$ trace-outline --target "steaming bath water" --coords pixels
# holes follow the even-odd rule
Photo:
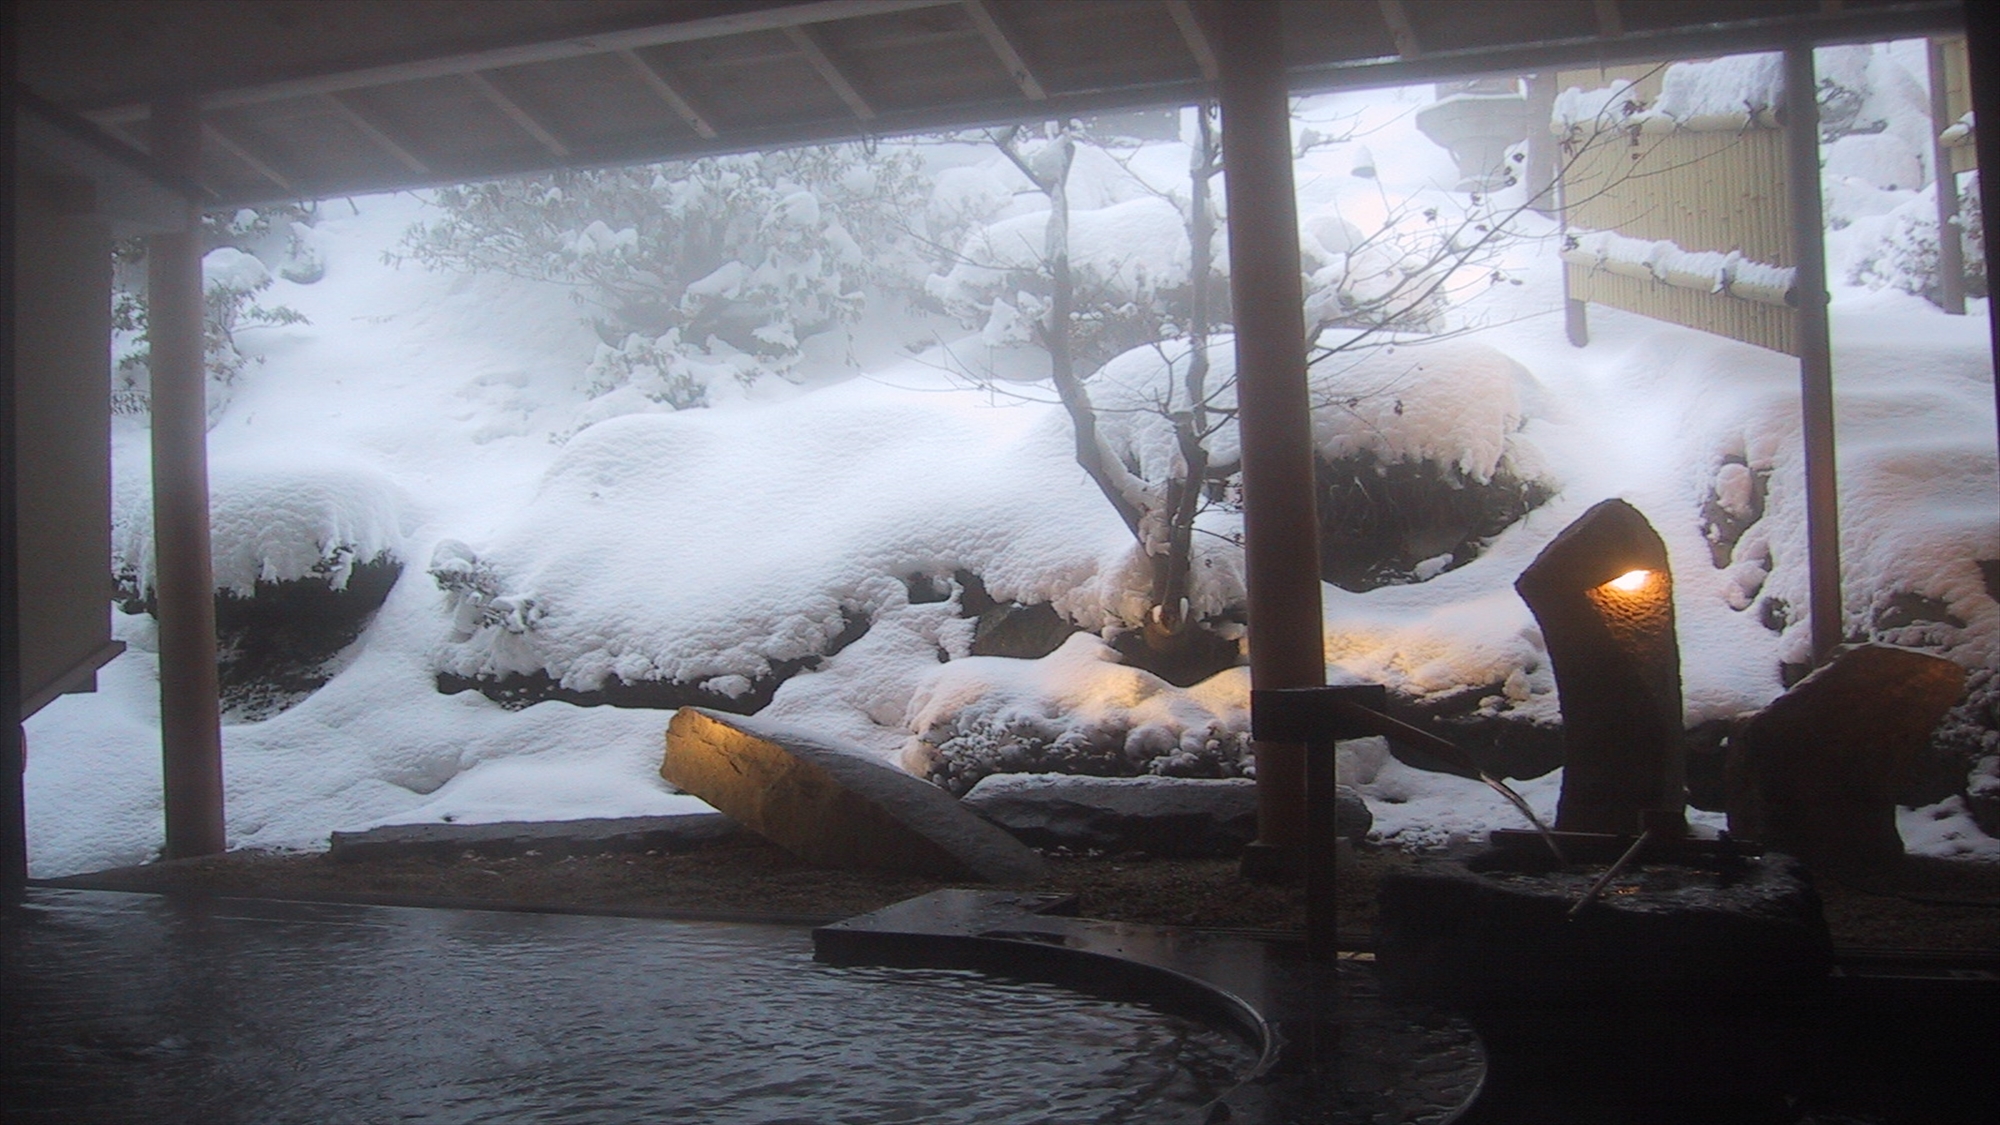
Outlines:
[[[265,1122],[429,1121],[970,1122],[1192,1120],[1253,1061],[1247,1046],[1188,1020],[1051,986],[958,972],[834,968],[813,963],[809,933],[801,927],[229,900],[194,901],[121,894],[36,890],[0,951],[0,1075],[22,1120]]]

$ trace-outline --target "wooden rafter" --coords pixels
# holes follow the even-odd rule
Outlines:
[[[784,4],[604,33],[582,35],[268,83],[209,94],[202,98],[203,107],[210,109],[262,103],[587,56],[675,43],[695,42],[761,31],[772,31],[955,4],[959,0],[819,0],[813,3]],[[84,110],[82,115],[100,123],[145,119],[148,110],[142,102]]]
[[[1399,56],[1406,59],[1419,57],[1423,52],[1422,46],[1403,0],[1378,0],[1379,10],[1397,48]]]
[[[268,160],[256,152],[244,142],[232,136],[210,121],[204,121],[202,125],[203,131],[208,140],[229,153],[255,172],[288,193],[297,193],[297,188],[291,178],[278,171]]]
[[[379,147],[401,162],[406,168],[420,176],[431,175],[430,167],[349,101],[336,93],[330,92],[320,95],[323,102],[334,110]]]
[[[624,49],[616,52],[632,71],[669,106],[678,117],[705,140],[717,139],[718,132],[668,80],[657,68],[632,50]]]
[[[568,146],[485,75],[477,72],[469,72],[464,75],[467,82],[560,161],[567,159],[571,153]]]
[[[986,0],[962,0],[962,6],[991,49],[1004,65],[1024,96],[1033,101],[1047,100],[1046,90],[1030,69],[1016,46],[997,21],[991,6]]]
[[[1616,37],[1624,34],[1624,22],[1617,0],[1594,0],[1594,12],[1599,34],[1608,38]]]
[[[865,121],[873,119],[878,115],[846,77],[805,26],[789,25],[782,30],[794,45],[857,118]]]
[[[1204,80],[1215,81],[1220,74],[1213,46],[1194,13],[1188,0],[1167,0],[1167,6],[1185,43],[1199,68]]]

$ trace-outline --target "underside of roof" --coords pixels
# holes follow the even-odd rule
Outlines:
[[[1231,6],[1196,0],[440,0],[29,0],[18,5],[19,76],[31,94],[145,151],[150,106],[168,97],[198,98],[204,131],[199,179],[214,207],[405,188],[572,167],[599,166],[1188,102],[1206,95],[1216,71],[1209,35]],[[1592,62],[1627,62],[1956,30],[1963,22],[1960,0],[1290,0],[1284,4],[1289,82],[1298,90],[1383,85]]]

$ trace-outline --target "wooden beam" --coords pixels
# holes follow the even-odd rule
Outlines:
[[[291,179],[275,169],[272,165],[242,142],[228,134],[211,122],[203,121],[204,136],[218,147],[229,153],[258,174],[276,185],[283,191],[296,194],[297,189]]]
[[[568,146],[483,74],[478,72],[469,72],[464,75],[465,80],[481,93],[485,98],[559,160],[566,160],[570,154]]]
[[[848,80],[805,27],[797,25],[788,25],[782,30],[794,45],[857,118],[864,121],[872,120],[877,116],[875,111]]]
[[[820,0],[808,3],[783,4],[684,20],[387,64],[212,92],[202,95],[202,105],[209,109],[255,104],[586,56],[674,43],[694,42],[759,31],[770,31],[955,4],[959,0]],[[100,122],[144,119],[147,111],[143,102],[86,109],[83,115]]]
[[[207,426],[202,233],[193,220],[185,230],[148,236],[148,303],[155,602],[158,636],[165,857],[171,859],[221,853],[226,847],[206,441]],[[202,136],[199,104],[190,97],[158,103],[150,116],[152,155],[169,172],[192,178],[198,169]]]
[[[1196,62],[1204,80],[1212,82],[1218,78],[1218,64],[1213,46],[1194,13],[1188,0],[1167,0],[1167,6],[1185,43]]]
[[[660,71],[632,50],[622,49],[615,52],[648,87],[666,103],[680,119],[705,140],[714,140],[718,135],[717,131],[667,79]]]
[[[963,0],[962,6],[991,49],[1004,65],[1024,96],[1033,101],[1043,101],[1048,98],[1045,89],[1034,75],[1015,45],[999,25],[989,4],[984,0]]]
[[[1624,22],[1617,0],[1594,0],[1594,13],[1599,35],[1606,38],[1615,38],[1624,34]]]
[[[1406,59],[1418,57],[1423,53],[1422,46],[1403,0],[1378,0],[1379,10],[1397,48],[1399,56]]]
[[[1784,51],[1787,178],[1795,266],[1805,474],[1810,633],[1815,664],[1829,659],[1844,637],[1839,541],[1839,505],[1836,472],[1835,417],[1820,176],[1819,131],[1813,51],[1809,46],[1793,46]]]
[[[411,171],[421,176],[431,174],[429,166],[362,113],[349,99],[342,98],[339,94],[330,92],[321,95],[322,101],[334,110],[379,147],[390,154]]]

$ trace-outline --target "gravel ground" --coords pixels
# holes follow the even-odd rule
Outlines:
[[[234,852],[220,857],[164,862],[48,881],[47,885],[142,891],[177,889],[232,895],[431,905],[549,909],[644,915],[758,916],[820,921],[862,913],[951,884],[922,877],[813,868],[755,837],[740,836],[692,852],[488,857],[468,852],[452,859],[396,858],[338,861],[323,853]],[[1157,858],[1135,855],[1051,856],[1051,875],[1038,889],[1074,894],[1083,916],[1126,921],[1225,928],[1298,931],[1303,925],[1303,897],[1299,887],[1245,882],[1233,860]],[[1900,872],[1842,883],[1822,878],[1819,885],[1836,945],[2000,952],[2000,864],[1913,859]],[[1339,877],[1341,931],[1363,941],[1374,923],[1374,890],[1383,872],[1413,861],[1401,852],[1364,848]]]

